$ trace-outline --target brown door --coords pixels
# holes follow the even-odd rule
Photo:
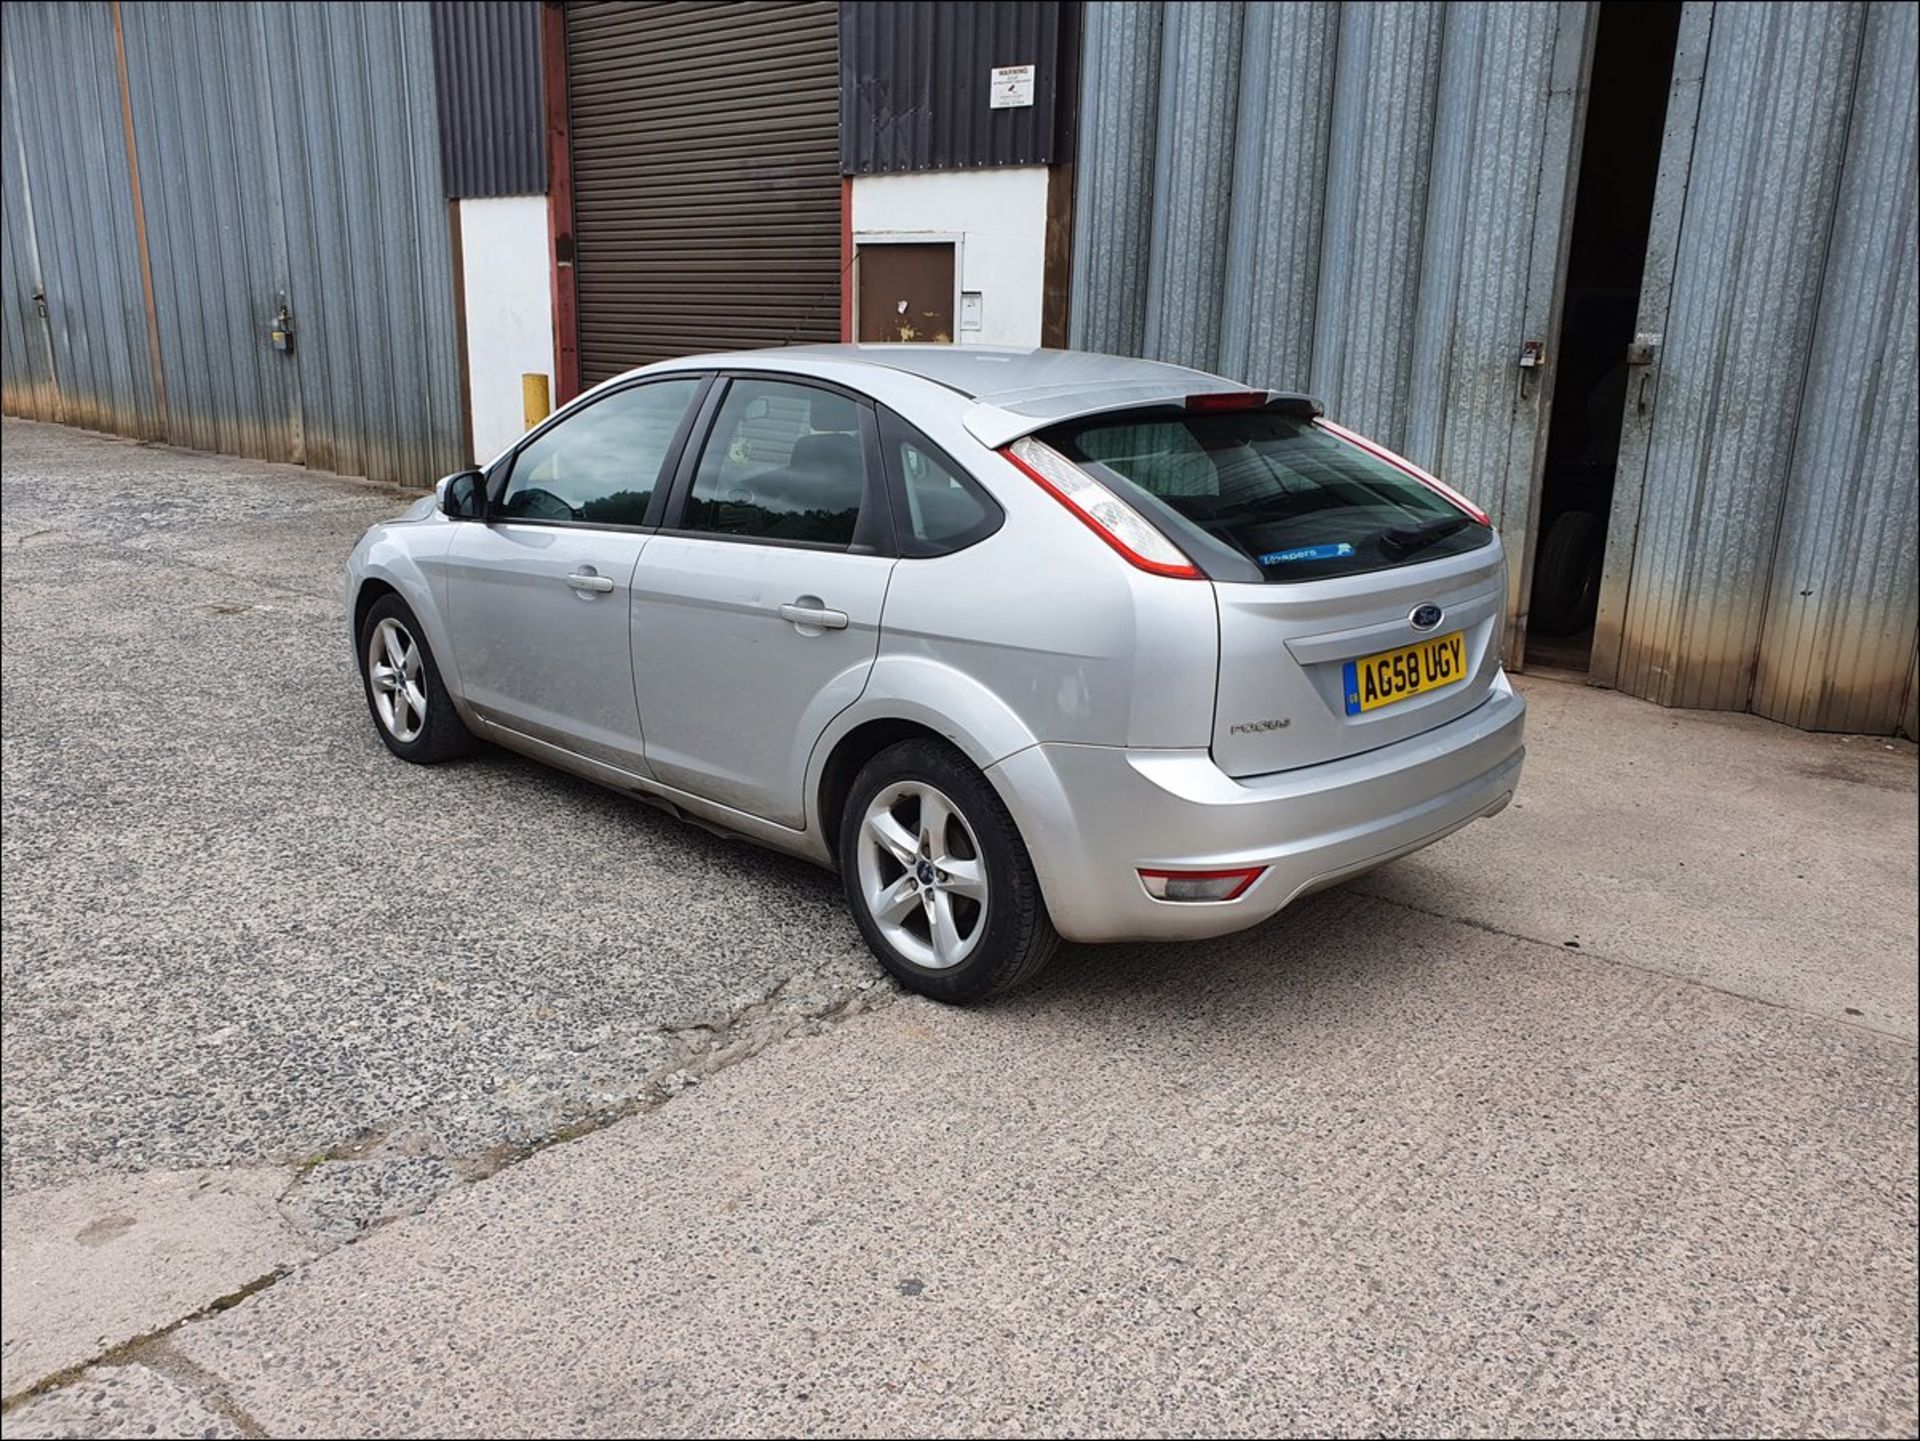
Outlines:
[[[838,148],[838,5],[831,3],[672,3],[571,3],[565,10],[576,239],[581,381],[588,386],[635,365],[697,352],[839,339],[840,315],[841,183]]]
[[[857,339],[862,342],[952,342],[954,329],[954,244],[944,243],[888,243],[863,245],[857,255]]]

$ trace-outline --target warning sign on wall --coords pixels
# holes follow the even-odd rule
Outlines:
[[[1035,65],[999,67],[991,69],[990,108],[1006,108],[1031,107],[1034,103]]]

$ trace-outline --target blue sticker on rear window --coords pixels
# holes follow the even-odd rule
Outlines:
[[[1355,555],[1354,547],[1348,543],[1323,544],[1261,554],[1256,559],[1261,566],[1271,566],[1291,562],[1340,558]]]

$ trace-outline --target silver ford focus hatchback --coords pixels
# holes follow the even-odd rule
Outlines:
[[[377,733],[402,760],[436,763],[485,738],[840,872],[857,921],[881,963],[910,988],[949,1002],[985,998],[1035,974],[1059,943],[1210,937],[1258,924],[1304,894],[1401,856],[1507,804],[1523,767],[1523,705],[1500,669],[1505,562],[1486,514],[1430,474],[1322,417],[1316,402],[1165,364],[1063,351],[890,345],[809,347],[697,357],[632,371],[579,397],[486,467],[443,479],[434,497],[364,535],[348,562],[354,644]]]

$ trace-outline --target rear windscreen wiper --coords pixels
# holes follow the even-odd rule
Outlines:
[[[1391,555],[1402,558],[1426,548],[1474,523],[1470,516],[1452,514],[1418,526],[1392,528],[1382,533],[1379,538],[1380,547]]]

